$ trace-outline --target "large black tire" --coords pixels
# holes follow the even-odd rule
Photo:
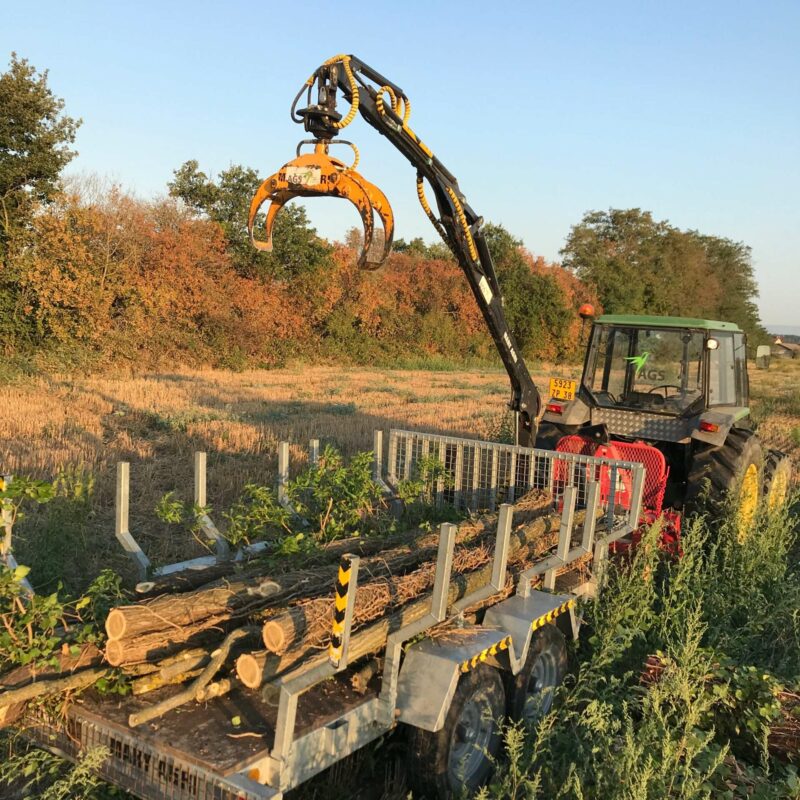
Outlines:
[[[462,676],[455,691],[443,728],[435,734],[412,727],[409,739],[409,783],[415,799],[424,798],[431,800],[472,794],[490,778],[494,770],[495,760],[502,746],[502,721],[505,711],[506,699],[502,680],[497,670],[481,664],[474,670]]]
[[[769,450],[764,461],[763,482],[763,495],[767,509],[771,514],[779,509],[787,500],[791,483],[792,473],[792,467],[791,462],[787,455],[777,450]]]
[[[564,636],[553,624],[548,624],[533,634],[525,664],[517,675],[505,674],[508,715],[515,720],[520,720],[533,727],[551,710],[556,689],[562,682],[567,670],[567,648]]]
[[[740,538],[744,538],[749,531],[762,496],[762,481],[761,476],[764,463],[763,449],[757,435],[749,429],[732,428],[722,446],[702,448],[694,453],[688,477],[684,508],[687,513],[707,512],[718,513],[728,505],[738,514]]]

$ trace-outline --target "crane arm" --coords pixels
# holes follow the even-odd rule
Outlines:
[[[319,140],[329,143],[358,113],[399,150],[417,171],[417,191],[423,208],[440,235],[454,254],[468,281],[510,379],[512,390],[509,406],[517,415],[516,443],[532,447],[535,440],[541,399],[505,317],[501,291],[490,252],[482,230],[483,219],[474,212],[461,191],[455,178],[409,126],[410,101],[401,88],[354,56],[337,56],[319,67],[300,91],[292,107],[292,118]],[[344,118],[337,110],[337,89],[351,105]],[[424,180],[432,187],[438,214],[434,214],[425,196]],[[307,106],[297,111],[297,105],[303,93],[307,93]],[[312,102],[312,88],[317,84],[316,102]]]

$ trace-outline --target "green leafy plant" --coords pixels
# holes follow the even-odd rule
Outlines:
[[[104,639],[103,625],[107,614],[112,606],[124,600],[120,578],[110,570],[103,571],[82,596],[74,600],[62,599],[59,590],[46,595],[29,594],[21,582],[29,572],[28,567],[20,566],[14,569],[0,567],[0,670],[16,666],[32,664],[38,667],[56,666],[64,646],[73,649],[84,643],[90,642],[100,645]]]
[[[22,507],[26,501],[38,504],[49,502],[54,497],[54,489],[53,485],[44,481],[36,480],[21,476],[15,476],[10,481],[0,480],[0,510],[2,510],[3,536],[0,542],[0,554],[9,554],[12,549],[12,533],[14,524],[23,517]]]
[[[381,495],[380,488],[372,479],[372,456],[371,452],[357,453],[348,464],[334,447],[326,445],[318,461],[287,482],[285,489],[290,508],[281,503],[275,490],[254,484],[246,485],[242,495],[224,516],[227,521],[226,537],[235,545],[257,541],[267,541],[273,543],[272,554],[286,556],[312,550],[318,545],[355,534],[369,527]]]
[[[77,764],[73,766],[52,754],[14,741],[14,756],[0,760],[0,787],[14,787],[16,797],[35,797],[39,800],[104,800],[112,798],[125,798],[126,794],[107,785],[98,777],[98,771],[110,754],[105,747],[96,747],[88,750],[80,756]]]
[[[788,512],[759,519],[750,537],[741,543],[735,517],[720,523],[697,518],[683,530],[681,558],[675,559],[659,551],[657,525],[647,532],[631,558],[611,561],[598,600],[586,606],[584,631],[576,651],[577,671],[560,692],[561,703],[521,742],[513,731],[507,742],[509,758],[484,796],[532,800],[537,797],[630,799],[635,798],[714,798],[775,800],[800,796],[800,784],[795,766],[778,757],[770,734],[776,729],[788,731],[787,758],[797,758],[791,732],[800,728],[789,701],[796,696],[800,640],[796,625],[800,572],[797,568],[797,517]],[[646,666],[654,654],[659,665],[655,678]]]
[[[358,453],[346,464],[340,452],[328,444],[320,456],[318,463],[301,472],[287,487],[287,495],[293,507],[300,516],[308,520],[314,528],[314,538],[319,542],[328,542],[355,534],[372,512],[381,495],[379,487],[372,478],[373,457],[371,452]]]
[[[411,477],[400,481],[397,487],[397,493],[400,499],[408,506],[414,504],[429,504],[433,502],[435,493],[440,485],[443,488],[451,488],[454,484],[453,477],[439,458],[435,455],[423,455],[415,461]]]
[[[233,545],[249,544],[255,541],[274,541],[293,535],[290,512],[279,501],[276,492],[271,488],[248,483],[244,488],[241,496],[223,516],[227,520],[226,537]]]
[[[87,546],[87,532],[91,528],[95,513],[95,477],[92,471],[80,465],[68,465],[58,472],[52,483],[52,492],[45,486],[44,500],[40,497],[28,503],[15,528],[15,553],[18,561],[36,565],[31,579],[39,592],[52,591],[61,584],[69,594],[80,594],[92,579],[98,567],[89,558],[75,558],[76,553],[85,553]]]
[[[187,514],[185,504],[183,501],[175,497],[175,492],[171,491],[164,494],[160,499],[155,509],[156,516],[163,522],[167,524],[180,524],[185,521]]]

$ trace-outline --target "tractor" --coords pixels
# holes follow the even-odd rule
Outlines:
[[[737,514],[740,539],[747,535],[762,499],[773,509],[786,501],[791,475],[790,460],[778,451],[765,449],[753,429],[750,411],[745,335],[735,323],[691,318],[623,315],[603,315],[593,320],[580,382],[554,378],[537,436],[537,447],[639,462],[646,464],[645,509],[652,518],[664,513],[666,537],[678,538],[682,514],[732,505]],[[584,321],[593,317],[591,306],[580,309]]]
[[[483,228],[483,219],[469,205],[454,176],[409,126],[411,103],[401,88],[352,55],[339,55],[323,63],[302,87],[292,106],[291,117],[315,138],[299,142],[296,156],[261,184],[251,203],[247,224],[251,240],[258,249],[271,250],[274,222],[282,207],[294,197],[340,197],[355,203],[364,224],[363,248],[357,264],[364,269],[378,269],[390,252],[395,222],[387,196],[355,170],[359,153],[352,143],[335,138],[359,114],[403,155],[416,170],[416,190],[422,208],[463,271],[511,382],[510,410],[514,412],[516,444],[639,462],[646,464],[645,519],[665,514],[667,529],[677,538],[682,511],[697,510],[706,498],[717,507],[729,496],[738,508],[742,536],[749,529],[762,496],[775,507],[788,495],[790,463],[779,451],[765,452],[750,424],[745,334],[734,323],[674,317],[602,316],[594,321],[581,382],[553,380],[550,400],[545,407],[505,315],[503,296]],[[348,166],[328,153],[334,144],[354,147],[354,162]],[[384,229],[377,259],[371,253],[376,215]],[[263,215],[266,238],[261,242],[254,237],[254,226]],[[339,91],[350,105],[344,117],[336,108]],[[433,188],[433,205],[426,195],[425,184]],[[593,310],[584,306],[582,317],[593,317]],[[311,144],[314,151],[301,155],[301,147]],[[264,216],[260,210],[268,200],[270,204]],[[304,95],[309,105],[297,108]],[[317,86],[316,103],[311,92]]]

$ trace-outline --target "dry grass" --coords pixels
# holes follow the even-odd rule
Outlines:
[[[502,372],[429,372],[308,367],[292,369],[235,373],[220,371],[187,371],[131,377],[41,378],[0,386],[0,404],[9,411],[0,418],[0,465],[3,471],[52,480],[62,469],[80,467],[84,474],[94,476],[93,497],[84,532],[69,543],[59,538],[59,519],[46,525],[34,517],[19,526],[18,555],[29,563],[39,560],[39,554],[57,552],[72,563],[81,547],[90,551],[73,576],[41,565],[37,572],[64,578],[69,586],[79,585],[102,565],[127,571],[113,536],[113,505],[116,461],[131,462],[131,529],[148,554],[164,562],[199,554],[197,543],[184,536],[179,542],[154,516],[154,507],[165,492],[175,490],[184,500],[192,502],[192,452],[202,449],[208,453],[208,503],[217,510],[229,507],[248,481],[271,485],[276,479],[278,442],[289,441],[293,472],[307,461],[307,444],[313,437],[334,444],[347,454],[372,448],[373,430],[403,427],[486,437],[501,418],[508,398],[507,381]]]
[[[0,402],[6,412],[0,419],[0,465],[3,471],[51,479],[62,469],[79,466],[94,477],[94,495],[86,528],[75,548],[89,546],[92,556],[83,562],[87,574],[105,563],[122,570],[127,563],[119,557],[113,538],[113,502],[115,462],[130,460],[132,478],[131,527],[148,552],[169,560],[192,551],[191,542],[169,540],[165,527],[156,521],[153,510],[159,498],[170,489],[191,502],[193,451],[208,451],[208,503],[219,509],[229,506],[248,480],[270,485],[276,477],[278,442],[290,440],[293,471],[306,461],[306,443],[313,438],[333,443],[348,454],[371,448],[373,430],[400,427],[489,439],[499,428],[508,400],[508,381],[503,371],[440,372],[306,367],[268,371],[186,371],[130,377],[42,378],[0,386]],[[771,371],[751,371],[754,414],[766,443],[792,454],[796,468],[800,468],[800,362],[774,362]],[[29,533],[28,541],[19,541],[20,555],[31,558],[51,543]],[[558,368],[534,376],[545,392],[548,376],[577,377],[579,368]]]
[[[760,435],[769,446],[790,454],[794,463],[795,474],[800,473],[800,360],[774,359],[769,370],[751,370],[751,404]]]

